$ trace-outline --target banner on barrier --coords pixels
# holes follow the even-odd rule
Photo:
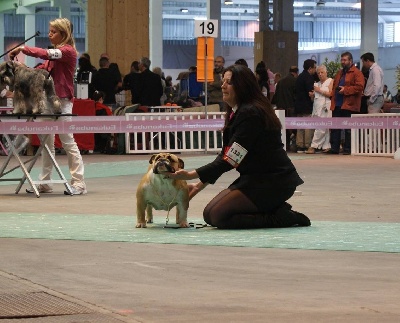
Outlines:
[[[74,117],[72,121],[42,121],[36,120],[32,122],[18,119],[0,118],[0,133],[13,134],[48,134],[77,133],[123,133],[146,132],[168,132],[191,131],[217,131],[222,129],[224,124],[224,119],[212,119],[176,120],[172,119],[148,120],[126,120],[125,117]],[[294,118],[286,118],[285,125],[287,129],[400,129],[400,116],[394,116],[386,118],[379,117],[373,118],[314,118],[310,117]]]

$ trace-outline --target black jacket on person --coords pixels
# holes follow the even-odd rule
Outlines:
[[[265,199],[268,190],[278,190],[281,188],[293,188],[303,183],[296,170],[283,147],[280,130],[271,130],[266,128],[263,122],[264,117],[258,109],[251,105],[242,105],[237,110],[233,117],[229,122],[223,133],[223,146],[222,150],[214,161],[196,170],[202,183],[207,182],[213,184],[223,173],[231,170],[234,168],[231,164],[224,160],[225,151],[231,147],[234,142],[242,146],[248,151],[244,158],[236,169],[240,173],[240,177],[230,186],[238,189],[255,188],[259,188],[261,193],[260,196]]]
[[[277,83],[275,93],[272,100],[272,103],[275,104],[278,109],[287,109],[294,108],[295,96],[295,90],[296,78],[290,73],[283,78]]]
[[[294,107],[295,107],[295,114],[307,114],[311,115],[313,108],[313,102],[309,96],[309,92],[314,90],[314,77],[304,69],[303,72],[297,77],[296,82],[296,91],[295,95],[296,95]]]
[[[118,84],[120,81],[117,74],[112,70],[108,68],[100,68],[92,77],[92,83],[94,87],[97,91],[101,91],[105,93],[104,104],[115,104],[116,102],[115,95],[118,90]]]
[[[160,99],[163,93],[163,90],[161,81],[161,77],[157,74],[154,73],[147,69],[140,73],[140,86],[139,101],[141,105],[146,106],[160,106]]]
[[[135,104],[140,103],[140,78],[141,80],[140,75],[139,73],[133,73],[133,72],[126,75],[123,80],[123,89],[126,90],[130,90],[131,92],[131,100],[132,104]]]

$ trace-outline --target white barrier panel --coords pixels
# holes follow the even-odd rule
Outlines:
[[[370,127],[372,128],[351,129],[351,154],[354,155],[379,156],[393,156],[400,146],[400,129],[395,127],[391,128],[384,128]],[[352,115],[352,118],[373,118],[386,121],[395,118],[398,119],[392,123],[397,124],[400,114],[394,113],[377,113],[375,114],[366,114]]]
[[[198,131],[187,130],[187,131],[153,132],[143,132],[125,133],[125,151],[127,154],[150,153],[166,151],[171,152],[197,152],[201,151],[210,152],[219,152],[222,147],[222,133],[220,130]],[[156,120],[164,120],[162,121],[173,120],[188,121],[188,124],[195,128],[197,123],[202,120],[217,120],[223,123],[225,112],[209,112],[206,117],[202,112],[185,113],[179,112],[172,112],[170,113],[145,113],[141,114],[135,113],[129,113],[125,115],[127,121],[153,122]],[[274,110],[282,124],[282,140],[285,145],[286,142],[285,119],[285,110]]]
[[[118,116],[105,116],[73,117],[71,121],[62,121],[63,117],[56,121],[46,121],[38,117],[30,122],[24,117],[16,115],[0,115],[0,133],[9,134],[91,133],[114,133],[123,134],[122,138],[126,139],[124,144],[127,153],[149,153],[161,151],[219,151],[222,146],[222,135],[220,131],[224,123],[224,113],[218,112],[209,112],[206,116],[203,112],[191,113],[174,112],[172,113],[162,113],[128,114],[124,117]],[[393,156],[397,149],[399,149],[400,115],[395,113],[355,115],[350,118],[285,118],[282,110],[274,111],[282,123],[282,140],[285,144],[285,129],[327,129],[352,129],[352,154],[360,155]]]
[[[200,112],[195,113],[170,112],[172,113],[129,113],[125,115],[127,121],[153,122],[156,121],[187,121],[187,131],[167,131],[161,132],[153,131],[138,131],[125,134],[125,150],[127,154],[147,153],[164,152],[162,151],[175,152],[186,152],[213,151],[217,152],[221,150],[222,146],[222,135],[221,128],[218,130],[201,131],[191,130],[190,125],[194,125],[192,129],[196,127],[196,120],[217,120],[223,123],[225,113],[219,112],[213,112],[205,114]]]

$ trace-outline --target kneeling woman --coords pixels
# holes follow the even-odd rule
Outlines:
[[[223,99],[227,106],[225,122],[223,133],[223,148],[217,158],[212,162],[193,171],[180,170],[175,173],[167,173],[170,178],[189,180],[199,178],[200,182],[189,185],[191,199],[205,187],[209,184],[214,184],[223,173],[235,168],[241,175],[229,187],[221,192],[209,202],[203,213],[204,219],[208,224],[223,229],[240,229],[278,227],[307,226],[311,225],[310,221],[304,214],[291,210],[291,206],[286,202],[294,193],[297,186],[303,183],[291,161],[284,150],[281,138],[281,124],[270,104],[269,100],[262,94],[255,77],[249,68],[239,65],[229,66],[224,72],[222,89]]]

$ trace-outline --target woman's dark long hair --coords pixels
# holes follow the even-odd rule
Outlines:
[[[264,118],[266,128],[270,130],[279,130],[282,128],[281,124],[272,107],[269,100],[263,94],[258,84],[256,77],[250,69],[242,65],[233,65],[228,67],[224,70],[223,75],[228,71],[232,72],[231,83],[235,93],[237,106],[239,107],[244,104],[251,104],[265,116],[265,120]],[[229,120],[229,117],[233,107],[226,104],[227,107],[225,121],[225,128]]]

